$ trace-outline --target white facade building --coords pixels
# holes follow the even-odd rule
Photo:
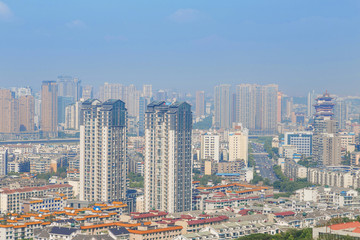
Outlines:
[[[247,129],[243,129],[241,125],[236,125],[235,128],[235,132],[230,133],[229,136],[229,161],[243,160],[245,161],[245,165],[247,166],[248,158],[248,131]]]
[[[191,146],[192,124],[191,106],[185,102],[179,103],[167,104],[163,101],[150,103],[147,107],[145,122],[145,185],[144,193],[145,199],[145,212],[153,209],[170,212],[169,213],[189,211],[192,209],[191,185],[192,187],[192,165]]]
[[[120,100],[111,100],[101,103],[97,100],[88,100],[82,103],[80,133],[80,200],[108,202],[111,201],[117,201],[125,199],[126,195],[126,171],[127,167],[126,150],[126,114],[125,103]]]
[[[220,146],[219,148],[220,142],[220,136],[215,134],[207,133],[201,136],[201,159],[214,160],[215,162],[219,162],[219,156]]]

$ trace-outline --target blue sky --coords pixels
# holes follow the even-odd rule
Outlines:
[[[57,76],[64,74],[78,77],[86,84],[99,85],[105,81],[139,85],[150,83],[156,88],[175,88],[185,90],[203,89],[212,91],[214,85],[221,83],[257,83],[261,84],[278,83],[282,91],[294,95],[303,95],[312,88],[320,92],[327,88],[330,92],[342,95],[360,95],[360,1],[338,0],[230,0],[222,1],[200,0],[129,1],[111,0],[100,1],[66,0],[49,1],[39,0],[0,0],[0,87],[30,85],[38,88],[43,80],[55,80]]]

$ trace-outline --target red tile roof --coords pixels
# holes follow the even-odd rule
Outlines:
[[[330,226],[331,229],[334,230],[341,230],[351,228],[355,228],[360,227],[360,222],[350,222],[346,223],[336,224]]]

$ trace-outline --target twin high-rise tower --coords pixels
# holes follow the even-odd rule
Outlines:
[[[154,102],[148,105],[146,113],[145,124],[145,190],[145,212],[153,209],[171,212],[177,212],[190,211],[192,202],[191,195],[192,162],[191,157],[192,114],[190,105],[184,102],[168,104],[163,101],[159,102]]]
[[[87,100],[82,105],[80,127],[80,200],[108,202],[116,200],[122,200],[126,198],[126,170],[127,166],[126,149],[126,133],[127,111],[125,107],[125,103],[120,100],[109,100],[103,103],[97,100]]]
[[[191,211],[191,177],[192,172],[191,149],[192,119],[191,106],[185,102],[168,104],[164,102],[153,102],[147,106],[145,121],[145,211],[154,209],[172,212]],[[108,202],[116,200],[124,200],[126,196],[127,144],[127,110],[124,103],[120,100],[109,100],[102,103],[97,100],[87,100],[82,104],[80,126],[80,200]]]

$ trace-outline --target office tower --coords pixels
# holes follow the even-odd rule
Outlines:
[[[39,130],[41,123],[41,92],[37,92],[36,94],[35,92],[34,99],[35,103],[34,118],[35,130]]]
[[[78,101],[78,102],[75,103],[70,105],[65,108],[65,129],[79,130],[80,124],[80,117],[81,105],[82,103]]]
[[[35,129],[34,123],[35,109],[35,100],[33,96],[31,95],[24,95],[19,98],[19,117],[20,131],[23,132],[33,132]]]
[[[140,97],[139,100],[139,120],[138,124],[139,128],[139,136],[144,136],[145,134],[145,114],[147,105],[151,103],[150,102],[149,98],[144,97]]]
[[[338,134],[338,123],[333,117],[334,114],[333,111],[335,104],[332,97],[326,92],[321,96],[316,99],[315,109],[314,124],[313,147],[313,161],[317,163],[321,166],[325,165],[330,166],[328,165],[335,166],[340,165],[341,161],[341,140]]]
[[[217,128],[230,128],[231,126],[231,102],[230,97],[231,99],[230,89],[231,85],[227,84],[221,84],[223,85],[215,86],[214,91],[214,100],[215,112],[214,121],[213,125]]]
[[[125,97],[125,99],[123,100],[126,104],[129,117],[130,116],[132,116],[136,118],[136,122],[138,120],[139,112],[139,103],[140,93],[133,84],[130,85],[126,87],[125,88],[125,93],[124,91]]]
[[[19,110],[18,99],[15,98],[15,93],[7,89],[0,89],[0,133],[15,133],[19,132]]]
[[[126,135],[127,115],[124,101],[118,100],[109,100],[102,103],[97,100],[87,100],[82,103],[80,127],[80,199],[88,201],[106,202],[124,200],[126,196],[126,169],[127,165],[126,152],[126,146],[127,142]]]
[[[81,81],[77,78],[73,78],[69,76],[59,76],[57,80],[58,92],[58,96],[63,97],[71,97],[76,101],[80,100],[82,92],[81,83]]]
[[[145,187],[144,191],[145,201],[145,212],[153,209],[165,211],[172,213],[190,211],[192,207],[191,187],[192,171],[191,136],[192,132],[192,119],[191,106],[185,102],[169,104],[163,102],[153,102],[147,106],[145,136]]]
[[[348,106],[345,100],[341,99],[338,99],[336,102],[334,109],[334,118],[338,121],[340,130],[341,129],[346,129],[346,122],[348,119]]]
[[[308,157],[312,155],[313,141],[313,133],[311,132],[286,132],[284,137],[284,141],[285,145],[287,145],[296,146],[297,152],[297,153],[302,154]]]
[[[316,99],[315,95],[315,91],[313,90],[308,93],[307,102],[307,115],[308,117],[312,117],[313,116],[315,112],[314,113],[315,97]]]
[[[201,159],[204,160],[212,160],[216,162],[219,162],[220,158],[219,156],[220,148],[220,136],[216,134],[208,133],[207,133],[201,136]]]
[[[143,89],[142,96],[146,98],[152,98],[153,96],[152,89],[152,85],[143,85]]]
[[[197,91],[196,94],[196,117],[201,117],[205,115],[205,100],[204,91]]]
[[[237,103],[237,98],[236,93],[232,93],[234,94],[231,94],[231,109],[230,113],[231,123],[232,124],[236,123],[236,119]]]
[[[281,107],[281,117],[282,121],[292,121],[292,117],[294,116],[293,107],[293,98],[285,95],[282,96]]]
[[[244,160],[245,166],[247,166],[248,160],[248,130],[243,128],[241,124],[237,124],[236,126],[235,124],[235,131],[231,132],[229,135],[229,161],[233,161]]]
[[[58,96],[58,108],[57,106],[58,112],[58,123],[65,123],[65,111],[66,107],[74,103],[74,101],[73,97],[69,96],[68,97],[62,96]]]
[[[93,99],[93,86],[89,85],[86,85],[82,87],[82,99],[84,100]]]
[[[41,129],[45,137],[56,137],[58,129],[57,130],[58,118],[58,104],[57,85],[55,81],[43,81],[42,85],[41,94]]]
[[[6,176],[8,172],[7,173],[8,157],[8,153],[7,149],[0,149],[0,176]]]
[[[236,87],[237,100],[237,104],[236,121],[242,123],[243,127],[249,129],[251,134],[272,134],[276,133],[277,129],[277,106],[278,86],[274,84],[261,86],[262,85],[250,84],[241,84]]]

